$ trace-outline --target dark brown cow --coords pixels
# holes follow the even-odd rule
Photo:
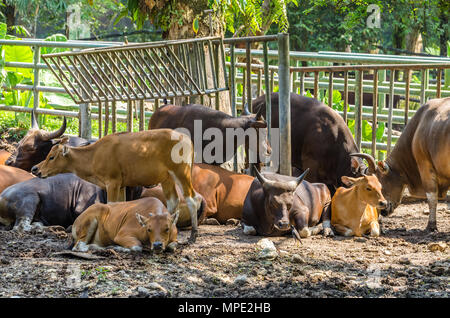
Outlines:
[[[330,224],[331,198],[329,190],[325,184],[319,183],[311,183],[304,181],[299,184],[294,193],[292,206],[289,212],[290,223],[295,227],[301,237],[304,238],[320,233],[323,229],[326,236],[334,234],[331,229]]]
[[[53,145],[59,143],[61,139],[56,139],[63,135],[66,129],[66,120],[65,116],[62,126],[56,132],[49,132],[42,130],[40,130],[33,111],[32,110],[31,118],[32,126],[26,135],[20,142],[16,150],[5,163],[6,165],[22,169],[30,172],[33,166],[45,160]],[[70,136],[68,142],[68,146],[82,146],[92,142],[81,138]]]
[[[281,236],[291,231],[291,222],[289,213],[293,204],[294,197],[293,193],[306,176],[308,169],[298,178],[271,173],[266,172],[262,174],[255,169],[256,177],[252,183],[245,199],[242,220],[243,229],[245,234],[269,236]]]
[[[350,153],[359,152],[351,132],[342,118],[336,111],[315,99],[291,93],[291,123],[292,166],[302,171],[307,167],[311,169],[306,180],[313,182],[325,183],[333,195],[336,188],[343,185],[341,181],[342,176],[359,176],[367,168],[361,159],[351,158]],[[272,114],[271,128],[279,128],[278,103],[278,93],[273,93],[271,96]],[[266,103],[264,94],[253,101],[253,111],[262,112],[265,117]]]
[[[436,212],[438,197],[445,197],[450,185],[450,98],[434,99],[421,106],[413,117],[408,123],[392,151],[384,162],[378,162],[378,167],[371,156],[364,154],[356,154],[369,160],[369,172],[376,174],[382,185],[382,191],[384,196],[389,203],[388,208],[381,211],[384,216],[391,214],[401,201],[403,190],[407,186],[411,194],[421,197],[427,197],[430,211],[428,223],[426,231],[437,231],[436,218]]]
[[[207,218],[216,218],[222,225],[229,219],[241,219],[244,201],[251,184],[254,178],[248,175],[231,172],[220,167],[206,164],[194,164],[192,170],[192,181],[193,187],[197,193],[203,197],[204,203],[201,208],[203,213],[197,212],[200,217],[200,222]],[[142,196],[152,196],[158,198],[164,203],[166,199],[159,186],[151,189],[146,189],[142,192]],[[190,218],[183,210],[183,200],[180,200],[180,215],[177,226],[185,226],[190,224]]]
[[[266,129],[267,124],[261,114],[262,113],[244,115],[239,117],[233,117],[223,112],[200,105],[192,104],[183,106],[166,105],[156,110],[153,114],[149,122],[149,129],[169,128],[174,129],[179,128],[183,128],[188,130],[195,147],[197,153],[195,158],[198,158],[198,149],[200,149],[196,139],[202,140],[201,150],[203,150],[212,141],[208,140],[203,140],[204,133],[207,129],[212,128],[220,130],[225,139],[223,141],[223,156],[220,160],[215,158],[211,162],[207,162],[202,156],[202,162],[217,165],[219,165],[231,159],[236,152],[238,146],[244,144],[244,138],[236,138],[232,136],[235,142],[233,152],[227,154],[226,146],[230,141],[230,146],[232,141],[227,139],[226,129],[230,128],[247,130],[248,128],[261,129]],[[266,154],[270,154],[270,147],[265,137],[263,141],[258,139],[256,150],[254,144],[249,145],[253,151],[258,153],[260,147]],[[201,136],[194,135],[194,125],[197,120],[201,121]],[[262,135],[266,137],[266,131]]]

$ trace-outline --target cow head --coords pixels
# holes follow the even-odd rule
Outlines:
[[[244,109],[242,113],[241,117],[247,119],[243,128],[245,130],[252,128],[256,130],[257,134],[257,141],[256,146],[250,143],[249,145],[246,140],[246,147],[247,153],[249,148],[254,152],[259,154],[260,153],[266,157],[270,156],[271,152],[271,148],[268,139],[267,127],[267,123],[262,115],[264,109],[261,107],[257,114],[253,114],[248,110],[248,106],[246,103]]]
[[[35,116],[34,111],[32,111],[31,118],[32,124],[31,128],[23,139],[19,143],[17,149],[5,163],[7,165],[19,168],[28,171],[30,171],[32,167],[45,159],[53,145],[59,142],[61,140],[55,140],[63,135],[66,129],[66,120],[65,116],[62,126],[56,131],[52,132],[48,132],[39,129]]]
[[[355,187],[357,192],[358,199],[365,203],[373,206],[380,210],[387,208],[387,202],[384,197],[382,193],[382,188],[381,184],[376,176],[372,175],[366,175],[362,177],[355,178],[344,176],[341,177],[342,182],[346,185],[350,187]]]
[[[403,178],[399,173],[390,167],[386,161],[380,161],[376,165],[375,159],[371,156],[367,154],[361,153],[355,153],[350,156],[357,156],[366,159],[369,165],[365,173],[374,174],[378,179],[382,187],[382,193],[384,197],[387,201],[387,206],[379,211],[383,216],[387,216],[391,214],[399,204],[402,196],[405,185]]]
[[[309,170],[309,168],[304,171],[299,177],[294,180],[287,182],[266,179],[255,167],[254,171],[264,191],[264,207],[266,214],[266,216],[276,230],[281,231],[290,231],[289,210],[291,209],[293,201],[293,194],[297,187],[305,178]]]
[[[178,211],[173,217],[170,213],[159,210],[155,213],[149,213],[149,217],[146,217],[140,214],[136,213],[137,220],[142,227],[144,227],[147,233],[150,245],[152,251],[160,252],[165,250],[169,243],[176,241],[177,237],[177,229],[176,224],[178,219],[179,213]]]
[[[45,159],[45,160],[34,166],[31,170],[33,174],[41,178],[45,178],[51,176],[61,173],[70,172],[68,168],[70,164],[70,148],[67,144],[68,140],[68,136],[61,139],[60,143],[54,146],[50,151]]]

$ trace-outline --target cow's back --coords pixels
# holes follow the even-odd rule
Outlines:
[[[334,110],[315,99],[291,93],[291,123],[296,123],[291,125],[292,165],[302,171],[310,167],[310,171],[306,179],[308,182],[318,182],[327,184],[331,189],[331,185],[338,186],[342,185],[340,177],[344,175],[352,175],[350,153],[359,152],[357,148],[351,132],[340,115]],[[278,93],[271,94],[272,117],[271,128],[279,128],[279,118]],[[261,107],[266,108],[264,94],[253,101],[253,112],[259,111]],[[361,163],[361,159],[356,159]],[[265,109],[263,113],[265,117]]]
[[[34,176],[27,172],[23,170],[18,168],[0,165],[0,193],[5,189],[10,186],[20,182],[28,180],[33,178]]]

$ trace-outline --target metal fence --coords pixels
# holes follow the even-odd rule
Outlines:
[[[5,66],[34,69],[33,85],[18,84],[13,89],[34,91],[34,108],[38,114],[74,117],[79,119],[81,137],[90,137],[90,125],[91,119],[105,122],[105,135],[110,119],[115,132],[116,121],[126,122],[129,131],[133,125],[133,113],[132,100],[137,100],[140,106],[133,111],[139,116],[139,129],[144,129],[144,121],[151,116],[152,111],[144,111],[143,100],[153,102],[157,108],[160,98],[182,96],[188,97],[197,94],[216,94],[216,109],[219,94],[230,94],[232,115],[236,116],[239,108],[254,97],[265,93],[267,97],[273,90],[280,90],[285,99],[290,91],[303,94],[310,89],[314,97],[325,96],[324,92],[341,91],[344,104],[343,110],[338,111],[345,120],[355,120],[355,139],[359,147],[371,150],[374,155],[381,155],[377,150],[390,151],[398,136],[394,135],[393,125],[404,126],[415,111],[410,108],[410,98],[416,96],[421,104],[430,98],[450,96],[450,88],[443,85],[443,71],[450,69],[450,59],[440,58],[334,52],[289,52],[287,34],[269,36],[225,39],[207,38],[203,51],[211,49],[210,61],[198,55],[189,58],[188,41],[175,42],[165,41],[146,44],[130,44],[126,46],[119,42],[98,42],[80,41],[52,42],[40,40],[0,40],[0,45],[23,45],[34,47],[33,63],[7,62]],[[285,174],[290,174],[290,99],[280,101],[282,127],[280,147],[282,154],[280,163]],[[68,93],[81,105],[54,105],[56,109],[39,109],[39,92]],[[228,55],[223,72],[229,87],[218,87],[217,82],[210,86],[203,79],[207,72],[204,67],[209,62],[213,70],[218,66],[219,55],[225,63],[224,55]],[[370,121],[373,127],[387,123],[384,141],[376,141],[374,128],[370,140],[362,140],[362,124],[364,120]],[[40,71],[50,69],[49,65],[55,65],[53,71],[67,87],[50,87],[40,84]],[[41,63],[40,47],[54,47],[76,49],[91,49],[84,53],[75,53],[52,54],[45,58],[46,64]],[[15,105],[0,105],[0,110],[30,113],[31,109]],[[119,67],[119,72],[130,78],[116,81],[112,76],[114,67]],[[394,99],[397,94],[404,99],[403,109],[395,108]],[[127,100],[126,109],[118,109],[115,104],[120,100]],[[267,121],[271,120],[270,98],[266,98],[267,104]],[[87,82],[86,72],[92,73],[93,67],[98,74]],[[268,42],[276,42],[279,50],[269,50]],[[365,104],[364,100],[367,94],[373,96],[371,105]],[[263,45],[263,50],[251,49],[256,41]],[[176,43],[180,43],[180,49],[167,50]],[[139,81],[132,78],[136,73],[145,78]],[[328,94],[328,98],[325,102],[332,106],[332,94]],[[254,64],[253,58],[262,59],[262,64]],[[102,113],[102,103],[111,103],[111,108],[103,106]],[[182,78],[186,81],[185,86],[179,86]],[[349,102],[349,96],[353,96],[354,102]],[[317,66],[301,66],[309,63]],[[218,72],[212,77],[217,80]],[[168,57],[175,64],[171,66]],[[323,65],[339,63],[344,65]],[[64,73],[69,81],[63,79]],[[152,84],[149,88],[144,82]],[[196,58],[199,63],[193,63]]]

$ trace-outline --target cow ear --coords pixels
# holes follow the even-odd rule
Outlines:
[[[62,137],[60,140],[59,138],[59,143],[63,145],[63,144],[67,144],[69,140],[69,137],[67,136]]]
[[[350,187],[353,186],[358,179],[357,178],[353,178],[345,176],[343,176],[342,175],[341,180],[345,185]]]
[[[379,161],[377,164],[378,168],[383,174],[387,174],[389,171],[389,166],[384,162],[386,161]]]
[[[136,213],[136,217],[139,223],[142,227],[145,227],[148,220],[149,219],[145,217],[138,213]]]

